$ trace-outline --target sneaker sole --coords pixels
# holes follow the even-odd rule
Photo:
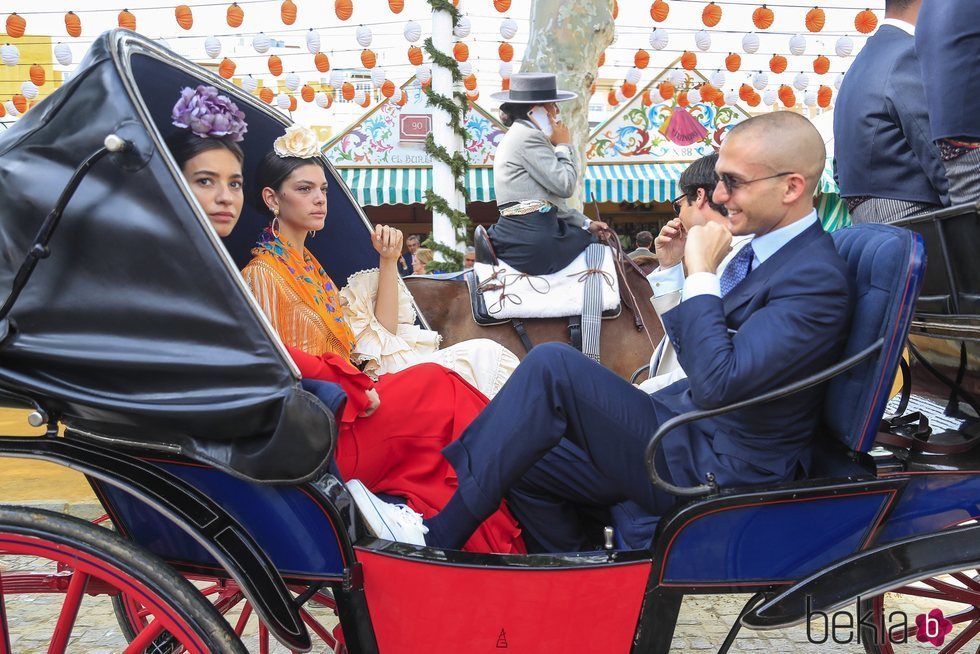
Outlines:
[[[377,538],[396,541],[393,533],[376,507],[363,483],[357,480],[350,480],[346,485],[351,494],[369,532]]]

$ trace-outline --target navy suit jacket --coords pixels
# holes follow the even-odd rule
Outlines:
[[[853,291],[845,263],[834,247],[831,237],[816,223],[785,245],[751,273],[724,298],[706,295],[689,298],[663,315],[664,327],[688,377],[651,396],[661,422],[689,410],[715,408],[755,396],[815,373],[839,361],[848,331],[853,304]],[[704,483],[704,473],[711,471],[722,486],[770,483],[794,478],[800,465],[808,469],[812,444],[820,422],[824,389],[819,387],[759,406],[692,423],[672,431],[662,443],[671,478],[680,485]]]
[[[864,196],[943,205],[948,204],[948,186],[940,156],[931,134],[921,71],[915,49],[915,38],[897,27],[884,24],[866,43],[845,75],[834,109],[835,173],[842,198]]]
[[[924,0],[917,20],[915,43],[920,62],[930,121],[932,139],[964,137],[974,139],[980,138],[980,123],[973,108],[980,93],[980,75],[975,74],[980,56],[980,3],[975,0]]]

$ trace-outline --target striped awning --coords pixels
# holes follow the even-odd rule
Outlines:
[[[338,168],[337,170],[351,191],[356,201],[362,206],[375,206],[389,204],[423,204],[426,190],[432,188],[432,171],[431,167],[391,168],[368,167],[362,168]],[[496,200],[493,188],[493,172],[491,168],[471,168],[467,174],[466,186],[469,192],[471,201],[485,202]]]
[[[680,194],[677,184],[681,174],[689,164],[683,163],[648,163],[644,164],[615,164],[602,165],[594,164],[587,167],[585,183],[585,200],[591,202],[593,196],[597,202],[669,202]]]

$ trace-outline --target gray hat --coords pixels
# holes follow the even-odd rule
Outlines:
[[[558,90],[556,76],[550,73],[516,73],[511,76],[509,91],[502,91],[491,94],[491,98],[504,102],[526,104],[538,104],[575,99],[578,95],[572,92]]]

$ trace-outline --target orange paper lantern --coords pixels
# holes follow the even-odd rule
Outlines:
[[[661,98],[664,100],[669,100],[673,98],[676,91],[674,84],[669,81],[664,81],[658,86],[658,90]]]
[[[616,98],[615,89],[610,89],[607,95],[607,101],[610,106],[614,107],[618,105],[619,103],[618,99]]]
[[[355,94],[355,90],[353,85],[349,82],[344,82],[341,88],[341,93],[342,97],[346,100],[352,100]]]
[[[295,22],[297,15],[297,7],[292,0],[284,0],[281,5],[280,12],[282,22],[286,25],[291,25]]]
[[[709,83],[704,83],[700,88],[701,97],[704,102],[708,103],[713,102],[715,98],[719,93],[718,89]]]
[[[510,43],[502,42],[498,48],[498,54],[500,59],[504,62],[508,62],[512,61],[514,53],[513,47]]]
[[[747,83],[743,83],[739,90],[739,98],[743,101],[747,101],[751,98],[755,91],[753,87]]]
[[[697,65],[697,56],[693,53],[689,51],[685,51],[681,57],[681,64],[684,69],[689,70],[693,70]]]
[[[600,55],[600,56],[597,63],[597,67],[601,67],[605,64],[606,56],[605,51],[603,51]]]
[[[710,2],[704,9],[702,13],[702,20],[705,26],[712,27],[718,25],[722,17],[722,8],[713,2]]]
[[[330,65],[328,57],[325,53],[319,51],[314,57],[314,63],[317,70],[322,73],[328,72],[330,69]]]
[[[274,55],[270,55],[268,59],[268,68],[271,74],[277,77],[282,74],[283,70],[282,61],[278,56]]]
[[[770,69],[773,73],[780,74],[784,72],[787,68],[788,64],[786,57],[779,55],[774,55],[770,60],[769,65]]]
[[[226,14],[226,21],[229,26],[235,28],[239,27],[242,25],[244,17],[244,11],[237,3],[233,3],[228,8]]]
[[[643,49],[639,49],[634,56],[634,66],[640,69],[645,69],[648,65],[650,60],[650,56],[648,52]]]
[[[761,102],[761,95],[755,91],[752,96],[749,97],[746,101],[749,106],[753,107],[757,107]]]
[[[415,46],[410,46],[408,49],[408,60],[412,65],[417,66],[421,65],[423,61],[423,52],[419,47]]]
[[[655,102],[649,89],[642,94],[642,101],[643,105],[647,107],[651,106]]]
[[[77,14],[69,10],[64,17],[67,34],[72,37],[78,37],[81,33],[81,21]]]
[[[509,78],[507,79],[503,79],[501,85],[501,90],[504,91],[508,91],[510,88],[510,82]]]
[[[313,101],[315,97],[315,91],[312,87],[306,84],[301,87],[301,96],[304,101],[308,103]]]
[[[388,0],[389,8],[393,13],[398,14],[402,12],[404,8],[404,0]]]
[[[757,29],[764,30],[769,28],[773,24],[774,18],[774,12],[764,4],[762,6],[754,10],[752,16],[753,23]]]
[[[23,114],[28,108],[28,102],[25,96],[19,93],[12,96],[12,102],[19,113]]]
[[[825,74],[829,71],[830,65],[830,61],[828,57],[821,55],[814,60],[813,65],[813,69],[816,74],[821,75]]]
[[[689,107],[690,103],[688,97],[688,93],[685,91],[681,91],[677,96],[677,104],[682,107]]]
[[[464,79],[464,86],[466,89],[471,91],[476,89],[477,85],[477,79],[475,75],[471,74]]]
[[[402,107],[407,103],[408,99],[408,94],[403,92],[400,99],[397,103],[396,102],[397,106]]]
[[[189,6],[183,4],[177,6],[175,9],[175,15],[176,21],[181,28],[185,30],[190,30],[193,24],[193,20],[192,11]]]
[[[11,13],[6,20],[6,32],[9,37],[15,38],[19,38],[24,35],[26,27],[26,20],[21,16],[16,13]]]
[[[380,89],[381,93],[385,98],[392,98],[396,89],[395,84],[390,80],[385,80]]]
[[[823,28],[825,24],[826,18],[824,10],[818,7],[815,7],[806,14],[805,22],[807,29],[811,32],[820,32]]]
[[[635,84],[628,82],[624,82],[621,88],[623,95],[628,98],[632,98],[637,92],[637,88]]]
[[[352,0],[335,0],[335,13],[340,20],[345,21],[351,18],[353,11],[353,7]]]
[[[360,104],[362,107],[366,108],[370,106],[372,100],[370,94],[366,93],[364,97],[364,98]]]
[[[494,0],[493,4],[496,10],[500,13],[506,13],[510,8],[511,4],[511,0]]]
[[[375,67],[377,60],[376,55],[371,49],[366,49],[361,52],[360,58],[363,66],[368,69],[371,69]]]
[[[221,62],[218,69],[219,75],[225,79],[229,79],[233,76],[237,66],[231,59],[225,57]]]
[[[612,17],[614,21],[618,18],[619,9],[617,0],[613,0],[612,11]]]
[[[288,111],[292,112],[296,111],[298,104],[297,100],[296,100],[295,96],[289,95],[289,106]]]
[[[829,86],[821,85],[818,90],[817,97],[817,103],[820,108],[829,108],[833,95],[833,91]]]
[[[117,20],[119,27],[131,30],[132,31],[136,31],[136,20],[134,15],[126,9],[123,9],[118,15]]]
[[[781,102],[788,108],[796,105],[796,96],[791,86],[783,85],[779,88],[778,95]]]
[[[866,34],[872,32],[876,28],[878,20],[874,12],[869,9],[865,9],[857,14],[855,18],[855,27],[859,33]]]
[[[740,69],[741,65],[741,58],[739,54],[734,53],[730,53],[725,61],[726,65],[726,69],[730,72],[736,72]]]
[[[655,0],[651,6],[650,12],[652,19],[656,22],[661,22],[665,21],[669,13],[669,6],[665,0]]]
[[[725,106],[726,102],[725,103],[725,98],[723,93],[717,93],[715,96],[713,101],[716,107],[720,108]]]
[[[2,117],[6,116],[6,110],[3,104],[0,104],[0,117]]]
[[[32,83],[39,87],[44,85],[45,81],[45,69],[40,65],[35,63],[31,65],[29,72],[29,76]]]
[[[453,48],[453,54],[455,59],[460,62],[466,62],[469,56],[469,51],[468,47],[465,43],[461,42],[456,42]]]
[[[262,87],[259,91],[259,95],[260,99],[268,104],[271,104],[274,98],[274,94],[271,88],[267,87]]]

